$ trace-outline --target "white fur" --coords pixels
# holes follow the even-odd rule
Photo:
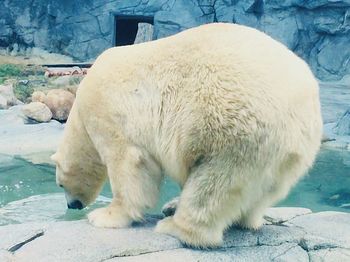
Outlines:
[[[233,223],[238,223],[247,228],[257,229],[261,226],[264,210],[286,196],[289,190],[311,166],[320,145],[322,123],[320,113],[318,85],[306,63],[277,41],[254,29],[232,24],[211,24],[188,30],[171,37],[143,44],[108,49],[98,58],[79,87],[76,100],[67,124],[63,141],[54,157],[58,164],[57,179],[69,193],[87,205],[94,200],[107,175],[115,198],[109,207],[93,211],[89,216],[90,222],[96,226],[113,227],[127,226],[134,220],[141,220],[145,209],[154,205],[158,199],[159,186],[164,174],[176,179],[183,188],[175,214],[159,222],[156,231],[176,236],[187,244],[200,247],[215,246],[221,243],[224,229]]]

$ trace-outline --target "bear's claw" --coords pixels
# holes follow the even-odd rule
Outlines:
[[[164,205],[162,208],[162,212],[166,217],[173,216],[175,213],[176,209],[178,205],[179,199],[179,197],[177,197],[173,199],[165,204]]]

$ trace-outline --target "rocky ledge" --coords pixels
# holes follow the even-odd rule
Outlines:
[[[309,209],[301,208],[270,208],[266,215],[267,224],[257,231],[246,230],[234,227],[226,232],[223,246],[217,249],[203,250],[193,249],[183,246],[177,239],[153,232],[153,228],[160,217],[148,216],[143,223],[138,223],[127,229],[101,229],[95,228],[88,224],[86,220],[45,223],[29,223],[14,225],[0,226],[0,261],[93,261],[186,261],[308,261],[350,261],[350,214],[338,212],[328,212],[312,213]]]
[[[35,122],[31,123],[26,120],[22,112],[23,105],[16,105],[7,110],[0,110],[0,154],[10,156],[20,156],[34,163],[50,163],[49,156],[55,151],[62,136],[64,125],[55,120],[52,120],[48,123],[37,123]]]

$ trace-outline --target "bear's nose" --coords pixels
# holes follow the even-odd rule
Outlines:
[[[71,209],[81,209],[83,208],[83,204],[78,200],[74,200],[74,201],[67,203],[68,208]]]

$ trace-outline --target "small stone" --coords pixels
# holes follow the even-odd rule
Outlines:
[[[33,102],[24,106],[23,105],[22,111],[25,116],[38,122],[48,122],[50,121],[52,117],[52,113],[48,107],[43,103],[39,102]]]
[[[29,84],[29,80],[25,79],[23,80],[19,80],[18,83],[24,85],[28,85]]]
[[[335,200],[339,198],[341,196],[338,194],[336,194],[332,196],[328,199],[332,200]]]
[[[49,107],[53,115],[53,118],[60,121],[66,121],[67,119],[75,99],[75,96],[70,92],[65,90],[59,89],[53,89],[48,92],[46,96],[45,101],[44,103]]]

